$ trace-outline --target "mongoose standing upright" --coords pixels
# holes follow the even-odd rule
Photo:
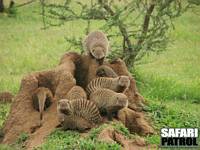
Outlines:
[[[107,53],[109,49],[109,42],[106,36],[103,32],[99,31],[96,31],[89,33],[87,37],[85,39],[83,43],[83,45],[85,48],[87,53],[99,61],[103,62],[103,60],[107,54]]]

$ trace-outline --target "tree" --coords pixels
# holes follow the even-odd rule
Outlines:
[[[90,25],[94,22],[98,22],[102,25],[100,29],[105,31],[110,39],[112,44],[112,50],[111,57],[117,57],[121,56],[125,60],[126,64],[130,67],[134,66],[135,62],[141,59],[145,55],[151,52],[157,52],[165,50],[167,44],[169,40],[168,37],[168,31],[173,25],[174,18],[180,16],[189,6],[189,4],[180,0],[135,0],[123,1],[117,2],[113,0],[91,0],[86,2],[66,0],[63,4],[47,3],[42,0],[43,16],[45,24],[51,26],[61,25],[66,22],[78,20],[85,22],[85,33],[88,33],[90,29]],[[69,37],[65,39],[74,46],[79,47],[81,46],[81,37]]]

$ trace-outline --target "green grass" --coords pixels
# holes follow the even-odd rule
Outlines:
[[[176,20],[175,25],[176,29],[171,31],[170,36],[173,41],[169,45],[166,51],[158,55],[152,54],[142,59],[136,67],[136,71],[135,73],[138,86],[141,93],[146,98],[149,105],[147,109],[150,113],[150,115],[153,119],[155,128],[159,129],[163,127],[196,127],[200,128],[200,84],[200,53],[199,49],[200,45],[200,16],[194,14],[191,10]],[[154,135],[147,138],[149,142],[157,144],[160,142],[159,133],[158,135]],[[200,13],[199,9],[195,9],[196,13]]]
[[[117,143],[111,144],[106,143],[98,141],[96,138],[91,138],[94,136],[82,137],[81,137],[79,133],[75,131],[65,131],[57,130],[51,134],[48,138],[45,144],[44,144],[39,148],[37,148],[37,150],[41,150],[58,149],[78,149],[83,150],[81,149],[88,150],[108,150],[106,149],[113,150],[119,150],[121,149],[119,145]],[[103,129],[103,127],[98,127],[100,128],[94,129],[99,131]],[[92,135],[94,135],[94,132],[96,131],[92,131]]]
[[[138,87],[142,95],[147,99],[148,105],[146,109],[154,123],[154,127],[158,130],[162,127],[196,127],[200,128],[200,52],[200,16],[193,13],[193,11],[189,11],[176,20],[175,25],[176,28],[170,32],[170,36],[173,41],[169,45],[166,51],[159,54],[160,55],[152,54],[142,59],[135,68],[136,68],[135,74]],[[8,90],[15,94],[18,92],[21,78],[26,74],[33,72],[51,68],[57,65],[62,54],[67,51],[69,46],[65,39],[66,36],[75,36],[82,37],[84,28],[80,28],[85,24],[76,21],[67,23],[60,27],[54,27],[43,30],[42,19],[40,15],[40,8],[38,3],[34,3],[30,5],[19,9],[18,8],[16,17],[9,17],[5,14],[0,14],[0,91]],[[97,144],[100,148],[105,149],[109,147],[116,149],[120,147],[116,145],[109,145],[95,141],[94,138],[100,129],[96,129],[91,132],[91,136],[87,139],[83,139],[78,133],[69,131],[65,132],[57,131],[50,135],[47,141],[40,149],[47,149],[51,147],[55,148],[56,144],[61,146],[59,148],[70,146],[80,147],[82,146],[86,149],[93,148]],[[9,105],[4,105],[0,104],[0,127],[1,127],[9,111]],[[149,143],[160,144],[159,131],[157,134],[146,138]],[[0,145],[0,149],[10,149],[10,147],[4,145]],[[128,135],[128,131],[124,128],[121,128],[123,132]],[[97,28],[97,23],[93,23],[92,28]],[[200,14],[200,10],[199,8],[194,10],[198,14]],[[77,49],[72,49],[72,51],[80,51]],[[77,22],[79,25],[78,29],[76,26]],[[70,143],[74,141],[75,145]]]

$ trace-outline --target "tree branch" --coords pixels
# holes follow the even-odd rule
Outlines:
[[[153,4],[155,3],[151,4],[147,10],[144,20],[142,27],[142,34],[140,35],[142,35],[140,39],[138,40],[137,45],[140,46],[141,46],[141,45],[144,41],[145,38],[144,38],[147,34],[149,26],[150,21],[150,17],[153,12],[154,8],[155,8],[155,4]]]
[[[32,3],[36,1],[37,0],[32,0],[27,2],[26,2],[22,4],[20,4],[15,6],[17,9],[17,7],[21,7]]]
[[[118,26],[121,33],[123,37],[124,42],[126,43],[128,47],[128,52],[131,52],[133,50],[131,41],[130,41],[128,33],[125,27],[121,21],[119,19],[118,21]],[[105,4],[106,3],[102,0],[98,0],[99,4],[112,16],[115,16],[115,12],[113,11],[109,5]],[[127,52],[127,49],[125,48],[124,47],[124,52]]]

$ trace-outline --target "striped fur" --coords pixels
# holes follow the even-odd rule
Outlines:
[[[69,116],[80,117],[86,120],[87,120],[92,123],[99,123],[101,121],[101,117],[99,111],[97,107],[93,102],[83,99],[76,99],[72,101],[67,99],[63,99],[59,101],[58,104],[57,108],[59,116],[59,121],[62,122],[64,120],[63,117],[65,115]]]
[[[78,116],[72,115],[64,115],[63,118],[63,122],[61,122],[62,129],[65,130],[69,129],[73,130],[77,130],[82,131],[89,129],[95,126],[94,124],[83,118]]]
[[[67,94],[66,100],[67,99],[71,100],[78,99],[87,99],[87,97],[86,93],[82,87],[78,86],[75,86],[71,88],[71,89]]]
[[[98,67],[96,71],[96,75],[99,77],[112,77],[113,78],[118,77],[118,76],[112,68],[106,65],[102,65]]]
[[[97,106],[101,112],[106,111],[108,115],[108,117],[112,118],[112,113],[116,113],[119,110],[123,108],[128,106],[128,98],[125,94],[121,93],[117,93],[111,90],[102,88],[99,88],[94,92],[90,94],[90,101],[94,101]]]
[[[130,80],[128,76],[121,76],[114,78],[104,77],[100,77],[92,80],[88,85],[86,89],[87,94],[89,95],[97,89],[100,88],[106,88],[112,90],[116,92],[123,92],[128,88],[130,84]]]

